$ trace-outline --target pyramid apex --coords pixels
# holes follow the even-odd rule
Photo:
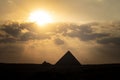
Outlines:
[[[45,61],[42,63],[42,65],[47,66],[51,65],[51,64]]]
[[[69,50],[64,54],[69,54],[67,53],[71,54],[73,53]]]
[[[68,49],[67,53],[71,53],[70,49],[69,51]]]

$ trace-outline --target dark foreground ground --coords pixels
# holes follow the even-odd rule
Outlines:
[[[56,66],[50,65],[48,66],[36,64],[0,64],[0,80],[120,80],[120,64],[113,64],[97,65],[90,65],[74,66]]]

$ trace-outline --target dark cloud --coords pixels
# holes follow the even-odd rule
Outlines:
[[[64,44],[64,41],[58,38],[54,40],[55,44],[60,45]]]
[[[97,43],[102,44],[111,44],[116,45],[120,45],[120,37],[111,37],[107,38],[104,38],[100,40],[97,40]]]
[[[18,23],[11,23],[13,24],[6,25],[2,25],[2,29],[0,30],[2,30],[11,35],[11,36],[18,37],[20,35],[21,29]]]
[[[24,41],[33,40],[38,40],[49,39],[51,37],[49,35],[40,33],[40,34],[35,33],[31,32],[27,32],[25,33],[20,37],[20,41]]]
[[[2,34],[0,34],[0,39],[4,37],[6,37]]]
[[[109,36],[109,34],[103,33],[95,33],[92,28],[92,24],[90,25],[85,25],[77,26],[79,27],[75,30],[74,28],[73,31],[67,34],[68,36],[72,37],[76,37],[83,41],[95,40],[96,39],[105,37]],[[74,26],[73,25],[73,27],[74,27]]]
[[[20,24],[16,22],[12,22],[14,23],[4,24],[0,26],[0,31],[1,29],[2,33],[4,32],[5,34],[4,35],[2,34],[0,34],[0,43],[4,42],[2,43],[10,42],[11,43],[12,42],[21,41],[36,40],[47,39],[51,37],[47,34],[45,33],[47,32],[43,33],[42,30],[36,28],[39,27],[33,23],[22,23]],[[25,30],[26,30],[26,32],[21,32]]]
[[[0,43],[15,43],[17,40],[14,38],[2,38],[4,39],[0,39]]]
[[[45,30],[44,29],[38,28],[38,26],[33,23],[20,23],[22,24],[17,23],[13,23],[5,25],[5,24],[1,26],[0,30],[4,31],[6,33],[3,37],[2,35],[1,37],[5,38],[0,40],[4,42],[6,41],[4,40],[8,41],[6,40],[12,37],[10,36],[12,36],[14,40],[21,41],[36,40],[46,39],[50,39],[51,37],[56,35],[59,34],[60,34],[65,37],[66,36],[72,37],[73,38],[77,38],[82,41],[90,41],[94,40],[99,39],[98,43],[101,42],[101,43],[104,42],[100,39],[108,37],[112,34],[111,33],[106,31],[106,32],[99,32],[95,31],[95,28],[97,28],[92,26],[96,26],[100,28],[100,29],[104,29],[106,30],[106,28],[98,25],[100,25],[100,23],[94,22],[93,23],[89,23],[80,25],[73,24],[61,23],[53,24],[46,26],[49,28]],[[113,22],[109,29],[110,29],[114,28],[112,27],[119,23],[113,24]],[[22,32],[23,30],[27,30],[27,32]],[[104,25],[103,23],[102,25]],[[109,42],[108,40],[107,42]]]

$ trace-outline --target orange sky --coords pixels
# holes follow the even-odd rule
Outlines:
[[[119,6],[120,8],[119,1],[117,0],[85,0],[53,0],[19,0],[0,0],[0,15],[2,15],[0,19],[1,20],[13,20],[22,21],[26,20],[26,19],[30,13],[31,12],[37,9],[41,9],[46,10],[51,13],[52,16],[53,14],[56,21],[69,22],[74,22],[95,21],[107,21],[120,20],[119,13],[120,15]]]

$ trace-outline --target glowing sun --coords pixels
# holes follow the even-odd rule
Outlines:
[[[29,17],[29,21],[32,22],[34,22],[39,25],[43,25],[53,22],[52,18],[48,12],[44,11],[41,11],[37,10],[39,11],[34,11],[30,13]]]

